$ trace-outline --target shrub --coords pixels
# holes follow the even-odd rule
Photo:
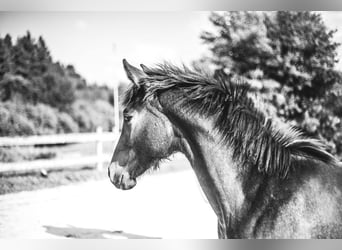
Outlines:
[[[58,111],[44,104],[40,104],[36,105],[27,105],[25,108],[25,112],[27,115],[28,119],[32,120],[33,121],[36,128],[36,134],[40,135],[45,134],[55,134],[57,131],[58,119],[57,117]]]
[[[25,116],[25,113],[15,103],[11,103],[7,102],[8,103],[0,103],[0,136],[15,136],[32,135],[36,134],[35,126],[33,122]]]
[[[108,102],[99,100],[94,103],[83,100],[79,100],[74,103],[72,107],[71,114],[72,118],[77,122],[80,131],[85,132],[95,131],[97,126],[101,126],[105,130],[109,130],[113,127],[114,123],[114,115],[112,106]]]
[[[111,106],[108,102],[101,100],[99,100],[95,102],[95,109],[97,112],[101,117],[101,119],[97,125],[97,126],[101,126],[105,131],[109,131],[113,128],[114,124],[114,111],[113,106]]]
[[[58,120],[57,133],[75,133],[79,132],[79,128],[78,125],[69,114],[62,112],[61,111],[58,115]]]
[[[58,110],[44,104],[35,105],[9,102],[4,103],[0,103],[0,136],[15,136],[38,135],[48,134],[65,133],[74,133],[79,131],[78,125],[68,113],[60,112]],[[84,119],[86,119],[88,110],[85,110],[83,114]]]
[[[71,117],[75,120],[78,125],[79,129],[81,132],[85,132],[94,131],[95,127],[93,120],[96,119],[93,108],[87,101],[82,100],[78,100],[72,105],[71,112]]]

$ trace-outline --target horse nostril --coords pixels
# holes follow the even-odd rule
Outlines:
[[[123,190],[127,190],[133,188],[136,184],[136,179],[131,177],[131,175],[126,171],[128,170],[124,168],[120,166],[119,166],[118,162],[113,162],[109,165],[108,170],[108,175],[110,179],[111,182],[118,188]]]
[[[122,168],[120,167],[119,167],[117,162],[111,162],[109,166],[108,167],[108,176],[110,180],[114,185],[115,183],[117,178],[118,172],[123,172],[119,170]]]
[[[119,166],[124,167],[126,165],[126,161],[122,160],[124,159],[119,159],[118,164]]]
[[[124,175],[122,172],[121,175],[119,179],[118,185],[121,186],[122,185],[123,177],[124,179]]]

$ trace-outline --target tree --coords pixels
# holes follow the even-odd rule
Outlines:
[[[29,87],[31,83],[26,79],[21,76],[17,75],[14,75],[10,73],[5,73],[1,80],[0,81],[0,101],[4,102],[9,100],[16,101],[27,101],[31,100]]]
[[[75,100],[75,87],[74,85],[67,76],[63,67],[57,63],[49,64],[46,74],[45,74],[38,78],[35,78],[35,81],[33,87],[34,98],[35,102],[41,102],[49,105],[63,111],[66,111],[70,109],[72,104]]]
[[[203,32],[201,38],[209,47],[211,53],[210,60],[216,67],[216,71],[222,71],[228,74],[239,76],[261,92],[269,103],[275,107],[276,115],[284,120],[289,120],[292,124],[302,128],[307,134],[319,137],[330,143],[332,152],[337,145],[338,152],[342,154],[342,147],[340,146],[341,122],[338,116],[342,109],[341,103],[332,104],[330,94],[333,86],[341,86],[342,80],[342,74],[334,69],[337,59],[337,49],[339,44],[333,41],[333,36],[336,31],[328,30],[324,23],[320,14],[309,12],[291,12],[280,11],[271,13],[257,12],[234,12],[214,13],[209,17],[217,32]]]
[[[35,52],[33,57],[32,58],[31,71],[31,75],[34,76],[38,76],[46,73],[48,69],[48,65],[52,63],[52,59],[50,55],[50,51],[49,51],[43,38],[40,36],[38,40],[37,44],[35,44]]]
[[[58,61],[54,61],[43,37],[34,39],[28,31],[24,36],[20,37],[13,43],[10,35],[6,35],[4,38],[0,37],[0,116],[2,120],[0,130],[0,135],[7,136],[70,132],[85,131],[93,131],[97,126],[101,126],[105,129],[111,129],[114,123],[112,102],[109,103],[113,90],[106,86],[88,85],[86,81],[76,70],[72,65],[65,66]],[[78,98],[80,102],[75,102]]]
[[[12,40],[9,34],[7,34],[4,39],[1,39],[0,37],[0,81],[5,74],[10,72],[12,68],[11,65],[11,56],[12,44]]]
[[[16,43],[13,47],[12,54],[12,60],[14,67],[14,72],[16,75],[20,75],[26,78],[29,78],[30,74],[31,61],[34,49],[33,41],[29,32],[24,36],[19,38],[18,38]]]

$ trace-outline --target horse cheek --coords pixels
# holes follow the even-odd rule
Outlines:
[[[138,153],[140,159],[144,159],[146,160],[151,157],[155,156],[157,154],[158,146],[158,132],[155,127],[155,126],[151,125],[149,126],[144,123],[143,125],[142,123],[137,134],[134,138],[134,140],[133,138],[135,151]]]
[[[169,145],[169,138],[168,138],[166,129],[158,123],[157,122],[152,124],[148,132],[149,136],[147,137],[149,138],[148,142],[148,146],[151,150],[153,152],[153,156],[158,157],[164,157],[165,153],[168,149]]]

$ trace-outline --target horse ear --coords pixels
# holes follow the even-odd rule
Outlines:
[[[151,71],[148,67],[143,64],[140,64],[140,66],[142,69],[144,73],[148,75]]]
[[[142,77],[146,77],[146,74],[144,72],[137,68],[129,64],[126,59],[123,59],[123,65],[128,78],[136,85],[139,85],[139,81]]]

